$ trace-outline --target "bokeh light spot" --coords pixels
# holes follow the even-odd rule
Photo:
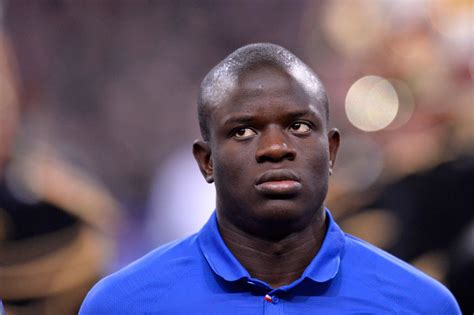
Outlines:
[[[388,129],[396,129],[402,126],[408,122],[412,116],[415,110],[415,102],[413,94],[409,86],[402,81],[394,79],[390,79],[390,82],[395,89],[398,96],[399,103],[398,110],[397,114],[395,118],[387,128]]]
[[[356,127],[365,131],[376,131],[387,127],[395,118],[398,111],[399,103],[397,94],[393,86],[389,81],[377,76],[366,76],[355,82],[348,91],[345,102],[345,106],[346,114],[350,122]]]

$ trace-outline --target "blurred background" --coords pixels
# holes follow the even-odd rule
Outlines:
[[[326,203],[344,230],[368,241],[417,266],[449,287],[466,313],[474,311],[474,3],[469,0],[357,0],[312,1],[308,0],[150,1],[0,0],[0,296],[9,314],[75,314],[85,294],[98,279],[122,267],[165,242],[194,233],[207,220],[214,207],[215,190],[202,179],[191,153],[192,140],[199,137],[196,104],[198,85],[209,69],[238,47],[255,42],[272,42],[288,48],[316,71],[325,85],[331,102],[331,124],[341,129],[342,142]]]

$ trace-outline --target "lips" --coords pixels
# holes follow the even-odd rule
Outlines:
[[[278,170],[271,170],[267,171],[257,178],[255,184],[256,189],[260,192],[267,195],[292,195],[298,192],[302,187],[300,180],[296,173],[290,170],[284,169]]]

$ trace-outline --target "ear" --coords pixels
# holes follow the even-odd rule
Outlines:
[[[212,152],[208,142],[201,140],[195,140],[193,144],[193,153],[194,157],[197,162],[200,169],[205,179],[209,183],[214,183],[213,172],[213,168],[211,156]]]
[[[336,159],[336,157],[338,150],[340,142],[340,134],[339,132],[335,127],[328,132],[329,153],[329,169],[330,173],[332,173],[332,169],[334,166]]]

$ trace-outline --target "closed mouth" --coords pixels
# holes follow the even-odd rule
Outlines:
[[[259,185],[263,183],[270,182],[289,181],[300,182],[300,180],[296,173],[290,170],[286,169],[280,169],[276,170],[270,170],[265,172],[255,180],[255,185]]]
[[[271,170],[264,173],[256,180],[255,184],[256,190],[265,195],[276,196],[288,196],[296,194],[302,187],[300,180],[296,173],[290,170],[283,169],[281,170]]]

